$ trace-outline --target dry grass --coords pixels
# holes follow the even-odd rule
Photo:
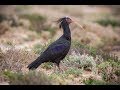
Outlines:
[[[18,18],[17,20],[19,25],[15,27],[11,26],[11,20],[10,22],[6,20],[2,21],[2,23],[0,23],[0,35],[1,33],[0,40],[0,49],[1,47],[0,54],[0,73],[1,71],[0,79],[1,83],[6,81],[10,83],[8,84],[30,84],[52,84],[46,77],[50,78],[50,80],[54,80],[59,84],[65,85],[80,84],[91,84],[89,85],[98,84],[98,85],[105,84],[114,84],[118,83],[119,85],[119,60],[115,57],[105,53],[97,49],[103,49],[103,47],[110,45],[120,45],[115,42],[120,42],[119,33],[119,27],[113,27],[112,24],[105,27],[93,21],[101,20],[100,21],[104,22],[102,18],[107,17],[111,18],[111,16],[115,18],[119,18],[111,15],[112,11],[108,8],[104,6],[105,7],[95,6],[87,6],[89,5],[81,6],[70,6],[72,5],[67,6],[63,5],[64,6],[50,6],[52,5],[38,6],[40,5],[32,6],[30,4],[29,8],[28,6],[15,6],[16,8],[16,14]],[[28,72],[27,65],[37,58],[38,54],[44,50],[51,42],[47,43],[50,40],[55,40],[59,38],[62,34],[62,31],[58,29],[58,25],[57,24],[52,21],[54,21],[60,17],[65,16],[67,15],[73,18],[80,24],[84,26],[85,30],[86,31],[83,31],[76,25],[74,23],[70,25],[71,30],[72,34],[72,41],[78,41],[78,44],[72,42],[72,46],[70,52],[61,64],[61,68],[62,67],[64,72],[55,72],[54,69],[53,64],[49,63],[45,63],[40,66],[36,71],[35,73]],[[4,73],[2,72],[7,71],[9,72]],[[8,77],[4,77],[4,75],[7,75]],[[92,48],[88,46],[92,46],[94,48]],[[44,72],[39,74],[39,70],[40,72]],[[79,43],[83,44],[84,45],[80,45]],[[46,73],[44,78],[44,74],[45,72]],[[45,82],[44,80],[48,81],[49,82]],[[108,21],[107,23],[112,23]],[[42,81],[43,83],[40,82]]]
[[[3,53],[1,51],[0,65],[0,69],[3,70],[7,70],[5,69],[9,70],[19,72],[21,71],[24,66],[25,68],[26,62],[28,65],[28,61],[29,63],[30,61],[35,59],[36,55],[33,53],[27,52],[29,51],[22,50],[18,50],[13,47],[13,48],[8,49],[7,51]]]
[[[4,75],[0,75],[1,77],[1,82],[6,81],[10,83],[8,84],[27,85],[36,84],[60,84],[64,85],[69,84],[84,84],[105,84],[104,82],[109,83],[107,84],[111,83],[111,79],[111,78],[118,82],[119,84],[118,76],[119,78],[119,65],[117,62],[111,61],[113,62],[108,61],[108,65],[105,69],[104,64],[106,65],[107,65],[107,63],[105,64],[105,63],[101,57],[97,57],[95,58],[92,56],[86,54],[82,54],[82,56],[79,51],[77,53],[73,50],[66,58],[61,64],[63,71],[64,72],[56,72],[52,64],[46,63],[42,64],[38,69],[38,71],[46,73],[48,75],[43,78],[44,75],[42,74],[38,75],[39,73],[37,72],[32,74],[26,69],[27,65],[37,58],[38,55],[33,53],[33,52],[23,50],[19,50],[14,48],[12,48],[3,53],[1,49],[0,57],[1,71],[2,72],[6,72],[7,76],[8,76],[7,79]],[[47,83],[46,78],[46,77],[50,78],[50,80],[54,80],[56,82],[50,83],[48,79],[48,83]],[[112,68],[115,68],[110,71],[111,65],[113,65]],[[100,79],[100,82],[99,79],[100,77],[104,79]],[[92,77],[93,77],[91,81],[91,79],[88,79]],[[114,85],[115,83],[116,82],[112,82]],[[31,80],[31,79],[33,79],[32,83]],[[44,79],[46,82],[44,83]],[[89,74],[88,75],[88,76],[85,75]],[[41,48],[43,48],[42,46]],[[99,61],[99,65],[98,63]],[[110,69],[109,67],[110,65]],[[110,77],[109,75],[110,73]],[[114,75],[114,79],[113,77]],[[36,79],[37,77],[37,81]],[[101,81],[102,80],[104,81]]]

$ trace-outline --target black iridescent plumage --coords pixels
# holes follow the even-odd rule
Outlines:
[[[71,34],[70,30],[69,25],[72,21],[70,18],[66,17],[62,18],[61,17],[58,21],[60,28],[63,28],[63,35],[57,40],[50,45],[49,46],[38,58],[29,65],[28,65],[27,69],[28,68],[32,70],[35,69],[43,63],[46,62],[51,62],[56,63],[56,64],[59,68],[59,64],[61,60],[63,60],[69,51],[71,44]]]

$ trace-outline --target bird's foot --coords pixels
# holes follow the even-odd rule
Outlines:
[[[54,69],[54,73],[63,73],[65,71],[59,67]]]
[[[65,71],[63,69],[59,67],[58,70],[59,68],[59,73],[63,73]]]

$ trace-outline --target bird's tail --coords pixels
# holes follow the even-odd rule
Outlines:
[[[27,67],[29,70],[33,70],[37,69],[39,65],[41,65],[42,62],[41,61],[38,57],[37,59],[27,66]]]

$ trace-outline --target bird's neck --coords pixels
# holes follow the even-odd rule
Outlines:
[[[71,34],[69,26],[69,24],[65,22],[62,22],[61,25],[63,29],[63,35],[66,39],[71,40]]]

